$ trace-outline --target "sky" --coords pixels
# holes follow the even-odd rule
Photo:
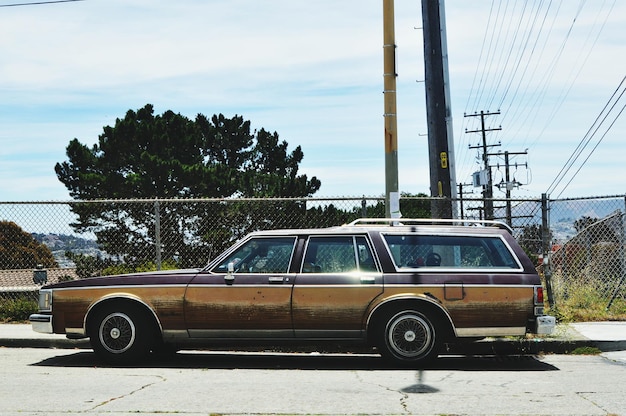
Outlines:
[[[157,115],[169,110],[193,118],[199,114],[241,115],[255,127],[275,132],[293,148],[301,145],[304,155],[299,171],[323,182],[316,196],[382,196],[385,192],[383,93],[383,35],[382,0],[88,0],[17,6],[18,0],[0,1],[0,201],[67,201],[70,195],[54,173],[54,164],[67,160],[66,146],[74,138],[89,146],[96,144],[104,126],[111,126],[128,111],[152,104]],[[467,132],[480,129],[480,118],[464,116],[482,112],[492,113],[485,121],[494,183],[500,183],[505,175],[503,152],[511,152],[510,175],[520,185],[511,191],[514,198],[535,198],[546,192],[555,198],[624,195],[626,124],[623,113],[626,63],[626,2],[617,0],[571,1],[447,0],[445,10],[456,177],[458,183],[471,184],[472,173],[482,169],[481,135]],[[398,171],[400,192],[430,194],[425,99],[421,5],[420,1],[395,0],[395,32],[397,49]],[[479,195],[480,189],[467,185],[463,188]],[[505,195],[496,187],[494,197]]]

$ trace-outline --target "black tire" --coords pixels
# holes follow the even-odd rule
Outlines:
[[[379,344],[382,356],[398,364],[409,365],[424,364],[436,358],[439,352],[440,343],[438,331],[433,319],[420,311],[409,309],[401,309],[389,314],[383,319],[379,332],[381,337]]]
[[[154,336],[153,326],[150,322],[145,313],[138,308],[131,305],[121,305],[116,307],[112,306],[101,309],[90,321],[90,341],[95,353],[105,361],[111,364],[133,364],[145,358],[150,349]]]

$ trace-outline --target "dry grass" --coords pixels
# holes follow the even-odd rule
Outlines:
[[[626,321],[626,298],[617,296],[608,308],[611,299],[602,294],[598,287],[589,282],[580,282],[575,284],[571,283],[567,286],[567,293],[556,294],[556,305],[550,308],[550,313],[556,316],[560,322],[578,322],[601,321]]]

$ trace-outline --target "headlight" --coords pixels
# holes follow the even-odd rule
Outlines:
[[[39,298],[38,303],[39,311],[42,312],[48,312],[52,310],[52,290],[46,289],[41,289],[39,292]]]

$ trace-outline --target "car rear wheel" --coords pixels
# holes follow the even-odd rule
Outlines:
[[[382,338],[380,342],[381,352],[383,356],[397,363],[414,365],[425,363],[437,357],[439,350],[439,342],[437,330],[432,318],[425,314],[416,310],[397,310],[387,315],[387,319],[383,320],[381,331]]]
[[[98,312],[91,321],[90,340],[95,352],[106,361],[113,364],[130,364],[146,356],[150,348],[150,341],[153,337],[149,321],[141,311],[134,307],[127,306],[123,307],[107,307]]]

